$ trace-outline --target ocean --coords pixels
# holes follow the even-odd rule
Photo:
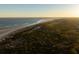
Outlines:
[[[3,28],[10,28],[18,26],[25,24],[28,25],[36,22],[40,20],[39,18],[0,18],[0,29]]]

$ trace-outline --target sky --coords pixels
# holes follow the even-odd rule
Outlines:
[[[0,4],[0,17],[79,17],[79,5],[75,4]]]

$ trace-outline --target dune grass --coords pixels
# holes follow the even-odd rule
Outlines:
[[[23,31],[10,35],[0,42],[0,53],[16,53],[14,54],[18,53],[22,53],[33,54],[40,54],[38,53],[42,54],[44,53],[45,54],[49,54],[47,53],[52,54],[50,53],[55,54],[53,53],[58,54],[66,53],[64,54],[69,53],[67,54],[74,53],[79,53],[79,20],[76,20],[76,17],[75,20],[74,18],[72,23],[72,20],[72,19],[60,19],[56,20],[46,23],[40,24],[27,28],[23,29]]]

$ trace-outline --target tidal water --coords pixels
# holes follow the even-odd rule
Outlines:
[[[0,18],[0,28],[9,28],[19,26],[24,24],[28,25],[36,22],[40,20],[39,18]]]

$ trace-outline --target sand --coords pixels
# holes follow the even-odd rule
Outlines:
[[[14,33],[20,30],[21,29],[31,26],[41,23],[51,21],[53,20],[40,20],[36,22],[28,25],[24,24],[23,25],[12,28],[5,29],[1,29],[0,32],[0,41],[3,37],[4,38],[9,35],[9,34]]]

